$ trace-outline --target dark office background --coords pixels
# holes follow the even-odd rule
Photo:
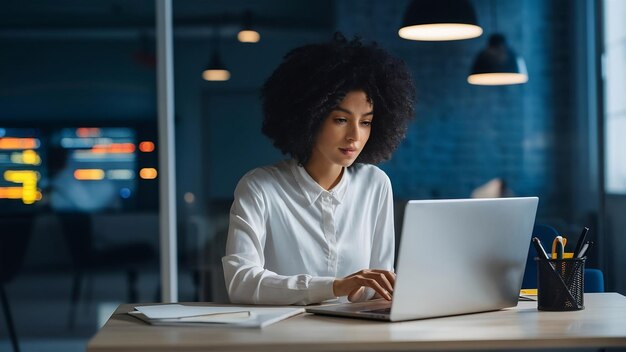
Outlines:
[[[415,42],[398,38],[397,31],[409,1],[359,0],[289,1],[281,0],[179,0],[173,1],[176,150],[180,301],[225,300],[220,262],[234,185],[248,169],[283,159],[261,133],[260,86],[290,49],[306,43],[328,40],[336,30],[374,42],[407,61],[417,88],[416,118],[392,160],[380,165],[391,178],[398,211],[407,199],[468,198],[474,189],[497,177],[506,182],[509,194],[541,197],[537,222],[549,224],[566,234],[576,235],[586,224],[597,244],[588,264],[604,270],[607,290],[626,293],[623,252],[626,248],[623,193],[604,191],[604,86],[587,73],[598,69],[602,38],[601,0],[472,0],[484,35],[470,40],[443,42]],[[0,14],[0,129],[34,129],[41,135],[43,168],[47,167],[47,151],[59,130],[80,128],[126,128],[134,133],[135,143],[150,141],[157,143],[151,157],[136,150],[137,168],[155,167],[158,154],[155,47],[155,4],[148,0],[2,1]],[[135,188],[127,203],[70,219],[45,204],[46,192],[41,203],[25,207],[1,200],[2,217],[28,221],[4,226],[4,235],[28,237],[17,273],[4,285],[23,351],[79,351],[118,304],[125,302],[151,302],[159,299],[158,228],[158,179],[135,179]],[[526,60],[530,81],[521,85],[488,87],[469,85],[466,80],[473,60],[494,32],[503,33],[512,47]],[[212,55],[216,36],[221,57],[233,76],[226,82],[205,82],[200,75]],[[262,39],[256,44],[239,43],[236,37],[245,10],[249,10]],[[10,349],[4,315],[0,313],[0,349]],[[594,25],[588,9],[598,9],[597,36],[587,36],[586,27]],[[68,221],[90,235],[89,244],[78,234],[68,234]],[[98,261],[83,259],[79,253],[86,248],[100,257]],[[73,289],[78,273],[82,279],[80,292]]]

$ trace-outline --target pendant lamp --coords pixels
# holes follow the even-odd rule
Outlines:
[[[520,84],[528,82],[528,75],[525,62],[522,57],[517,55],[511,47],[509,47],[503,34],[498,33],[494,33],[489,38],[487,47],[480,52],[476,57],[473,63],[470,74],[467,79],[468,83],[475,85],[487,85],[491,86]],[[498,25],[497,16],[497,2],[490,1],[491,19],[497,32]]]
[[[217,51],[214,51],[211,59],[209,63],[205,69],[202,74],[203,79],[210,81],[226,81],[230,79],[230,73],[225,66],[222,61]]]
[[[242,29],[238,32],[237,37],[238,41],[244,43],[256,43],[260,41],[260,35],[257,31],[253,29],[252,24],[252,13],[249,11],[245,11],[243,18],[243,24]]]
[[[405,39],[421,41],[444,41],[468,39],[477,37],[481,35],[484,30],[479,26],[474,8],[469,0],[413,0],[410,4],[407,10],[401,27],[398,32],[399,36]]]
[[[501,34],[492,34],[489,39],[488,46],[480,52],[474,61],[470,74],[467,79],[470,84],[479,85],[506,85],[527,83],[528,79],[528,75],[525,63],[522,57],[516,55],[516,53],[507,45],[505,37]]]
[[[219,53],[219,49],[218,36],[217,31],[214,31],[213,46],[213,51],[211,59],[205,69],[202,73],[202,78],[208,81],[226,81],[230,79],[230,73],[225,66],[222,61]]]

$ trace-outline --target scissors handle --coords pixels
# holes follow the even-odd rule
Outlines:
[[[553,240],[552,247],[552,254],[551,258],[554,259],[563,259],[565,244],[567,240],[563,237],[559,235]]]

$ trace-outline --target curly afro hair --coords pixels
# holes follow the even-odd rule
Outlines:
[[[370,137],[363,150],[355,162],[368,163],[376,163],[390,159],[391,155],[405,135],[409,122],[414,116],[415,90],[411,76],[405,64],[401,59],[395,58],[375,44],[365,44],[358,38],[349,41],[338,32],[330,43],[307,45],[294,49],[285,56],[282,62],[265,83],[262,90],[264,117],[262,132],[272,140],[274,145],[283,153],[291,156],[301,164],[305,164],[309,158],[322,122],[350,91],[363,90],[373,106],[374,117]]]

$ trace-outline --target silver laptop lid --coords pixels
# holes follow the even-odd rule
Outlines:
[[[538,202],[536,197],[521,198],[434,200],[410,201],[406,207],[396,271],[397,275],[390,318],[393,321],[478,312],[500,309],[517,305],[523,275]]]

